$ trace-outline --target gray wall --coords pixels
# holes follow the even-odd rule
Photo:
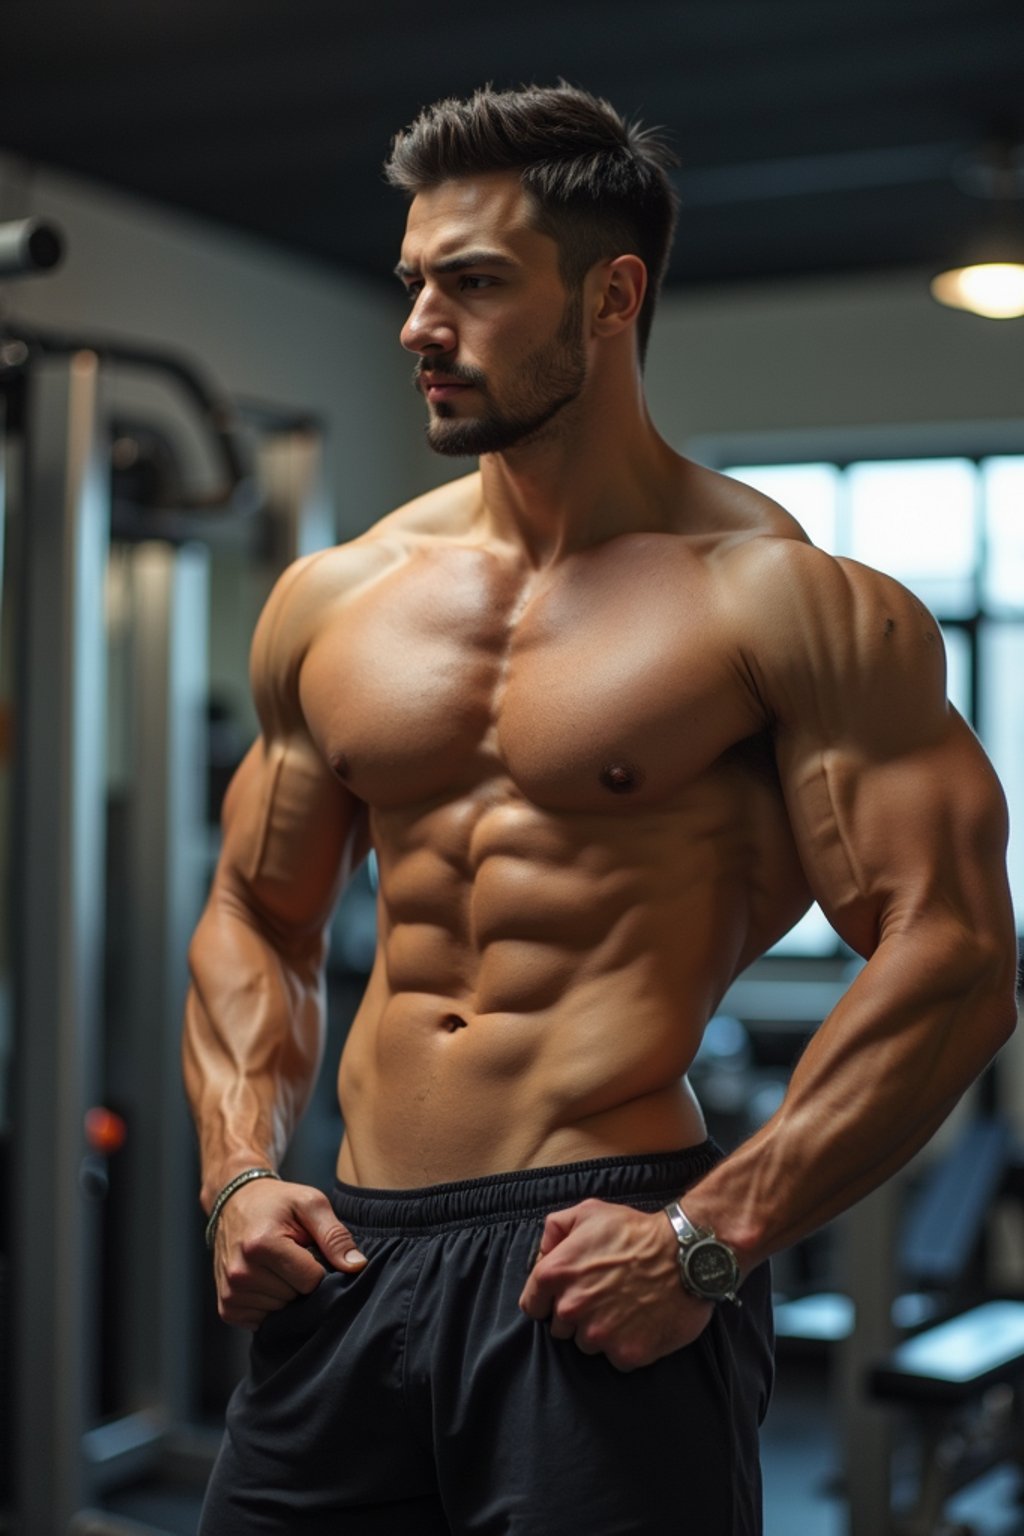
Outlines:
[[[713,457],[723,438],[745,443],[752,452],[811,453],[836,443],[854,453],[883,451],[909,439],[917,452],[1018,450],[1024,440],[1024,320],[996,322],[945,309],[929,298],[926,271],[769,284],[666,296],[655,322],[648,365],[648,390],[656,422],[673,446]]]

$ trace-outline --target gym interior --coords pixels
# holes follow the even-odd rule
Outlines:
[[[1010,875],[1019,927],[1024,917],[1024,317],[995,319],[936,303],[928,281],[994,223],[1024,225],[1023,37],[1011,4],[820,7],[703,3],[659,10],[672,47],[620,33],[605,5],[520,20],[514,37],[472,24],[473,42],[421,36],[413,8],[394,4],[356,24],[326,3],[143,15],[118,2],[89,22],[63,2],[4,19],[9,80],[0,103],[0,1139],[0,1530],[16,1536],[187,1536],[194,1524],[247,1338],[217,1321],[178,1055],[187,944],[212,874],[224,788],[256,730],[246,673],[251,629],[277,574],[296,557],[348,537],[454,470],[429,452],[397,333],[405,310],[392,276],[404,209],[379,181],[389,136],[427,101],[489,81],[570,78],[676,133],[683,216],[646,366],[647,393],[658,428],[677,450],[766,490],[799,518],[817,544],[891,572],[933,610],[946,638],[951,697],[985,744],[1011,804]],[[836,1222],[774,1261],[779,1379],[763,1437],[768,1536],[1007,1536],[1024,1530],[1024,1046],[1015,1037],[911,1166]],[[815,910],[734,984],[711,1024],[691,1076],[715,1137],[731,1147],[774,1113],[795,1058],[862,964]],[[376,931],[371,869],[346,890],[331,928],[327,1061],[336,1061],[369,971]],[[326,1187],[342,1127],[327,1070],[287,1156],[289,1176]]]

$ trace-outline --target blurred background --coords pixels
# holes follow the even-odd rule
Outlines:
[[[1013,818],[1010,864],[1018,919],[1024,916],[1024,13],[1015,0],[699,0],[522,4],[516,12],[309,0],[130,5],[15,0],[0,11],[0,1006],[0,1527],[21,1536],[166,1536],[191,1530],[244,1344],[216,1321],[177,1060],[185,949],[216,856],[221,796],[255,729],[246,680],[250,632],[275,575],[295,556],[360,531],[403,500],[468,468],[431,455],[397,334],[407,307],[393,276],[406,210],[380,174],[392,134],[436,97],[563,76],[670,133],[682,215],[647,365],[654,422],[677,450],[764,488],[801,520],[816,543],[894,573],[933,610],[946,635],[951,697],[979,733],[1004,782]],[[1021,1052],[1012,1042],[926,1153],[886,1189],[777,1263],[780,1385],[764,1437],[768,1536],[1024,1531],[1017,1505],[1024,1298]],[[775,1110],[796,1056],[860,965],[815,910],[730,990],[693,1072],[716,1135],[733,1145]],[[332,1063],[361,994],[374,944],[374,892],[364,869],[338,909],[330,960]],[[341,1127],[328,1071],[289,1156],[292,1175],[327,1184]]]

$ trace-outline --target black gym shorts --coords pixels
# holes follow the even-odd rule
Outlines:
[[[248,1372],[229,1404],[224,1443],[208,1489],[199,1536],[708,1536],[756,1536],[762,1530],[758,1432],[772,1385],[772,1332],[768,1265],[754,1271],[742,1288],[742,1309],[723,1302],[698,1341],[638,1371],[620,1372],[602,1355],[588,1355],[523,1314],[518,1305],[547,1213],[595,1197],[654,1211],[699,1179],[722,1155],[711,1141],[675,1154],[601,1159],[404,1191],[335,1186],[331,1204],[369,1260],[359,1273],[327,1272],[317,1289],[269,1316],[254,1336]]]

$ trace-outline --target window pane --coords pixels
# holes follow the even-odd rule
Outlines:
[[[976,468],[966,459],[946,459],[862,463],[851,466],[847,473],[850,514],[850,552],[854,557],[903,581],[936,615],[963,616],[974,610],[977,548],[976,519]]]
[[[982,468],[987,514],[987,556],[984,574],[984,601],[995,610],[1024,610],[1024,456],[989,459]]]
[[[743,466],[725,470],[727,474],[759,490],[779,503],[799,522],[813,543],[831,553],[836,553],[836,515],[840,474],[835,465],[821,463],[807,463],[794,465]]]
[[[1009,869],[1018,929],[1024,929],[1024,689],[1020,686],[1024,672],[1024,624],[988,623],[982,626],[980,638],[981,718],[981,738],[1001,779],[1009,804],[1010,822]]]
[[[814,903],[808,911],[792,929],[766,953],[772,955],[824,956],[836,954],[841,942],[818,905]]]
[[[951,703],[966,720],[970,721],[973,716],[973,705],[971,681],[971,651],[969,634],[962,628],[943,627],[942,632],[947,658],[947,694]]]

